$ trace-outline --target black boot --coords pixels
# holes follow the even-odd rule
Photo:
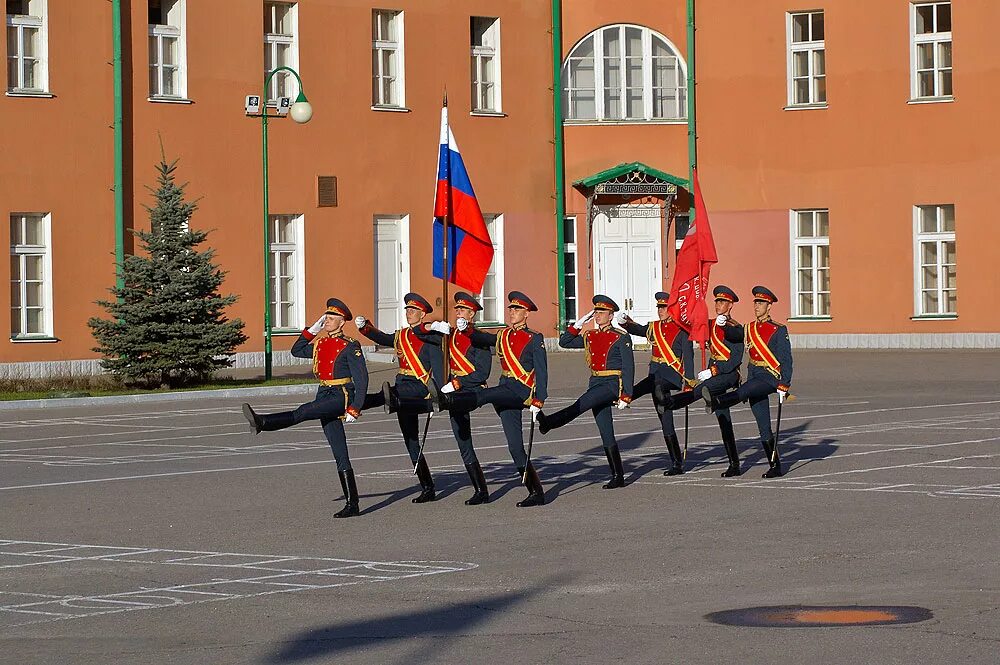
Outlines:
[[[388,382],[384,382],[382,389],[382,393],[384,401],[383,405],[386,413],[394,413],[398,411],[399,407],[399,401],[398,394],[393,386]]]
[[[260,418],[248,403],[244,403],[242,406],[242,413],[250,425],[254,432],[254,434],[259,434],[262,428],[261,425]]]
[[[422,454],[417,463],[417,476],[422,490],[420,494],[412,500],[412,503],[422,503],[434,501],[436,497],[435,489],[431,473],[424,457]]]
[[[544,415],[543,412],[538,412],[537,421],[539,425],[539,432],[543,435],[554,429],[564,426],[579,416],[581,412],[574,404],[548,415]]]
[[[264,415],[253,413],[252,409],[248,405],[244,405],[244,416],[249,409],[256,421],[258,431],[275,431],[287,428],[295,425],[295,421],[293,412],[289,411],[272,414]]]
[[[652,398],[655,406],[658,413],[662,414],[666,410],[673,410],[673,399],[670,393],[669,385],[659,382],[654,384],[652,394]]]
[[[714,397],[707,386],[701,389],[701,394],[706,404],[706,413],[710,414],[719,409],[731,407],[739,403],[740,399],[736,390],[730,391]]]
[[[466,468],[475,491],[473,495],[465,501],[465,505],[478,505],[488,503],[490,499],[488,489],[483,471],[479,462],[472,464],[465,464]]]
[[[463,413],[470,412],[478,408],[477,396],[475,392],[467,391],[459,391],[446,394],[442,393],[438,393],[438,410],[456,413]]]
[[[677,393],[671,397],[671,404],[670,409],[676,411],[692,404],[699,399],[703,398],[703,394],[696,390],[692,390],[690,391]]]
[[[334,514],[334,518],[345,518],[359,515],[359,505],[358,501],[359,497],[353,470],[349,469],[350,470],[338,472],[346,500],[346,504],[343,509]]]
[[[775,441],[773,436],[767,441],[763,442],[763,446],[768,458],[769,466],[768,471],[762,474],[762,478],[772,478],[779,477],[783,475],[780,459],[777,451],[775,447]]]
[[[619,450],[617,446],[605,448],[606,454],[612,474],[610,481],[602,486],[605,489],[612,489],[625,487],[623,466]]]
[[[527,463],[526,474],[524,468],[518,468],[519,474],[525,477],[524,483],[529,492],[528,496],[524,500],[517,502],[516,507],[526,507],[539,506],[545,504],[544,491],[537,473],[530,461]]]
[[[740,465],[736,443],[735,436],[731,422],[720,419],[720,428],[724,447],[729,463],[729,467],[721,475],[721,477],[733,477],[741,475]]]
[[[675,434],[665,434],[664,439],[672,460],[672,466],[662,474],[666,476],[672,476],[684,473],[683,463],[683,459],[678,438]]]

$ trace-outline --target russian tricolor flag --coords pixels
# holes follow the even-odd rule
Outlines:
[[[442,110],[441,129],[434,211],[433,234],[433,276],[443,279],[445,274],[444,237],[444,222],[447,217],[448,229],[448,245],[447,258],[449,281],[474,293],[480,292],[493,259],[493,246],[483,216],[457,145],[448,123],[448,109],[445,105]]]

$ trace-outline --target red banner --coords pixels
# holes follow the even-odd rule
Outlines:
[[[668,309],[674,320],[688,332],[692,340],[702,345],[709,339],[707,303],[709,291],[709,276],[711,265],[718,261],[709,221],[696,170],[693,174],[694,216],[677,256],[668,305]]]

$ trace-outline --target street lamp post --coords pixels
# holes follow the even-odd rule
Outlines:
[[[312,117],[312,107],[305,96],[300,76],[293,68],[283,66],[266,73],[264,80],[264,92],[260,99],[261,105],[261,112],[257,114],[247,114],[251,117],[260,117],[262,121],[262,166],[263,188],[263,257],[264,279],[264,358],[265,380],[272,379],[272,339],[270,305],[271,296],[270,277],[269,195],[268,152],[268,119],[285,117],[281,114],[267,114],[267,92],[272,79],[278,71],[287,71],[294,75],[298,83],[299,93],[289,112],[295,122],[301,124],[307,123]]]

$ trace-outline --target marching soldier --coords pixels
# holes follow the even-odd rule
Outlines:
[[[709,326],[709,358],[708,368],[698,373],[697,378],[701,383],[699,391],[692,391],[666,397],[664,407],[674,410],[686,407],[702,397],[702,390],[707,388],[711,394],[717,396],[738,387],[740,382],[739,371],[744,352],[744,327],[730,316],[731,308],[740,300],[733,290],[720,284],[714,290],[716,318]],[[740,476],[741,472],[730,408],[718,408],[715,413],[719,423],[722,438],[729,465],[722,477]]]
[[[344,321],[352,316],[349,308],[338,298],[329,298],[325,313],[309,329],[304,329],[290,351],[294,357],[313,359],[313,371],[320,384],[315,399],[291,411],[265,415],[255,413],[249,404],[242,404],[243,413],[255,433],[280,430],[308,420],[320,420],[324,432],[333,452],[346,502],[345,507],[334,515],[337,519],[359,515],[359,497],[354,474],[349,457],[344,427],[344,423],[353,423],[360,417],[368,383],[368,374],[360,343],[343,333]]]
[[[730,407],[742,401],[748,401],[758,427],[761,443],[769,461],[769,470],[763,474],[762,478],[772,478],[782,476],[782,470],[770,421],[769,395],[777,392],[779,404],[783,402],[788,394],[792,377],[792,354],[787,329],[783,324],[773,321],[769,314],[771,306],[778,298],[764,286],[755,286],[752,291],[755,319],[744,327],[744,341],[749,358],[748,375],[747,381],[736,390],[716,396],[707,385],[701,391],[709,412]]]
[[[587,391],[571,405],[550,415],[539,413],[538,420],[542,434],[567,424],[587,410],[592,410],[611,471],[611,479],[602,488],[611,489],[624,487],[624,472],[620,453],[614,434],[612,408],[625,409],[633,399],[634,361],[630,336],[614,328],[611,323],[613,314],[620,308],[609,296],[598,295],[593,298],[594,309],[579,319],[560,336],[559,345],[564,348],[585,349],[587,362],[592,372]],[[593,317],[597,329],[580,332],[582,327]]]
[[[525,451],[521,426],[523,408],[529,408],[532,419],[536,419],[547,397],[547,360],[542,334],[527,328],[528,312],[537,311],[536,305],[523,292],[513,291],[508,294],[507,325],[496,334],[475,330],[470,335],[472,344],[482,348],[495,347],[502,370],[498,385],[473,393],[459,391],[439,394],[440,407],[454,412],[469,411],[487,404],[492,404],[500,419],[510,454],[529,492],[527,497],[516,504],[519,508],[544,505],[544,491],[539,478]],[[459,319],[455,326],[461,333],[469,328],[468,320]]]
[[[684,472],[682,455],[671,411],[663,406],[663,402],[669,398],[670,390],[679,391],[689,386],[688,381],[693,378],[693,352],[688,333],[672,319],[667,308],[669,294],[663,291],[655,293],[658,320],[645,324],[638,324],[625,314],[619,315],[619,320],[626,331],[633,335],[646,337],[652,345],[652,355],[649,366],[649,374],[636,385],[633,394],[633,399],[652,393],[656,405],[666,445],[673,464],[664,474],[670,477]]]
[[[454,295],[456,324],[463,326],[449,334],[449,381],[439,389],[442,394],[460,393],[474,395],[485,388],[491,369],[491,355],[488,347],[484,348],[473,345],[472,338],[475,328],[471,325],[476,313],[483,309],[480,303],[469,293],[459,292]],[[465,501],[465,505],[479,505],[489,502],[489,493],[484,474],[473,446],[471,430],[470,415],[469,411],[453,411],[449,413],[453,431],[464,463],[474,489],[474,495]]]
[[[412,500],[414,504],[432,501],[436,498],[434,481],[425,458],[420,452],[419,414],[430,412],[435,382],[441,383],[442,359],[440,346],[420,338],[429,329],[447,334],[451,327],[445,322],[437,322],[424,328],[422,321],[433,309],[428,301],[417,293],[407,293],[404,297],[407,326],[391,334],[380,331],[363,316],[356,317],[355,322],[361,334],[380,345],[394,347],[398,359],[399,367],[394,387],[386,383],[383,389],[383,400],[370,400],[363,405],[367,407],[382,401],[389,412],[396,412],[401,433],[412,463],[416,466],[421,493]]]

